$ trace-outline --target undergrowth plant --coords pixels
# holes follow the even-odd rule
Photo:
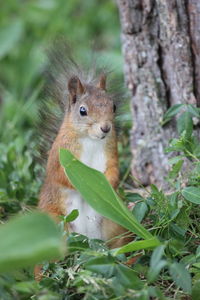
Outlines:
[[[44,276],[41,282],[37,283],[33,280],[32,271],[28,269],[17,271],[11,274],[1,274],[0,279],[0,298],[5,299],[63,299],[138,299],[142,300],[153,299],[199,299],[200,291],[200,241],[199,237],[200,227],[200,179],[199,175],[200,163],[200,150],[198,138],[194,130],[200,118],[200,109],[189,105],[171,107],[164,116],[163,123],[167,122],[176,115],[179,136],[171,140],[166,152],[172,152],[173,156],[169,160],[170,170],[166,180],[169,186],[168,191],[163,191],[154,185],[149,188],[144,188],[144,193],[140,194],[120,187],[120,193],[127,202],[133,202],[131,212],[138,223],[147,229],[149,233],[160,241],[160,245],[155,248],[151,247],[143,247],[143,240],[136,234],[134,239],[136,247],[129,251],[117,249],[109,250],[105,241],[89,239],[85,236],[75,233],[70,234],[64,229],[66,223],[74,220],[78,215],[78,211],[74,211],[69,215],[62,218],[59,225],[62,230],[68,249],[65,259],[59,262],[44,263]],[[80,167],[79,172],[83,171]],[[125,256],[124,252],[128,252]]]

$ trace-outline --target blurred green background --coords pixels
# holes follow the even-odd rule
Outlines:
[[[120,47],[120,28],[118,12],[115,1],[109,0],[39,0],[19,1],[10,0],[1,2],[0,17],[0,130],[0,217],[5,218],[9,214],[15,213],[20,210],[26,210],[37,203],[38,190],[41,183],[38,174],[40,166],[33,161],[34,154],[38,141],[38,136],[35,130],[37,121],[39,105],[44,82],[44,72],[47,61],[46,56],[46,51],[55,39],[59,37],[67,40],[79,60],[86,61],[91,55],[91,51],[95,50],[100,58],[114,70],[115,75],[122,79],[123,62]]]

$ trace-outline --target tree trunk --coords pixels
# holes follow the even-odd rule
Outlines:
[[[167,156],[164,149],[168,144],[170,138],[174,137],[176,133],[175,123],[171,122],[163,127],[161,123],[163,115],[170,106],[180,103],[187,103],[200,105],[200,58],[199,54],[200,50],[200,4],[198,0],[118,0],[118,4],[120,15],[122,30],[122,46],[125,63],[125,77],[127,85],[131,93],[132,101],[133,127],[131,135],[131,145],[133,156],[132,173],[144,186],[153,183],[163,187],[165,186],[164,178],[168,171],[168,167]]]

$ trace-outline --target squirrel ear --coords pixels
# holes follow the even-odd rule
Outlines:
[[[106,90],[106,75],[104,74],[103,73],[100,77],[99,81],[97,85],[97,87],[103,90]]]
[[[76,98],[78,95],[82,95],[84,92],[85,91],[83,86],[80,80],[77,76],[73,76],[69,79],[68,84],[68,89],[70,94],[72,98],[72,102],[74,103],[76,102]]]

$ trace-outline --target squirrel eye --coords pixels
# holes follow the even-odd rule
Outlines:
[[[81,106],[80,109],[80,115],[82,116],[86,116],[87,115],[87,111],[85,107],[83,106]]]
[[[115,114],[116,109],[116,105],[114,103],[113,107],[113,111]]]

